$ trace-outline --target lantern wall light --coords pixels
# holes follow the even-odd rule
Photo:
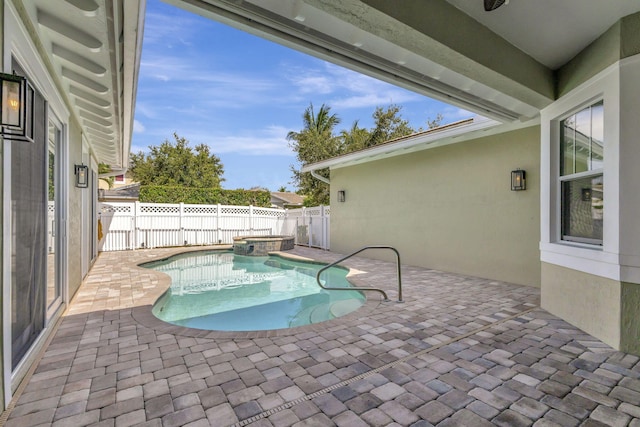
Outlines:
[[[1,101],[0,108],[0,114],[1,118],[0,127],[0,133],[3,139],[19,141],[26,141],[33,142],[34,120],[34,90],[28,82],[26,78],[15,74],[10,74],[0,73],[0,97]]]
[[[88,166],[83,164],[79,165],[75,165],[75,186],[79,188],[88,188]]]
[[[526,174],[524,170],[518,169],[511,172],[511,191],[521,191],[526,189]]]

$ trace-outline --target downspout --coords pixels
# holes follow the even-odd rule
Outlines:
[[[315,169],[310,170],[310,172],[313,177],[329,185],[330,185],[330,180],[318,174],[317,174]]]

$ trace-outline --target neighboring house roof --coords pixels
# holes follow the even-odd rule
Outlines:
[[[479,117],[475,117],[391,140],[375,146],[338,156],[312,164],[305,165],[301,168],[301,172],[310,172],[326,168],[335,168],[349,166],[395,156],[465,141],[483,136],[488,136],[520,128],[528,127],[537,124],[538,120],[520,123],[501,124],[495,120]]]
[[[129,185],[123,186],[115,189],[105,190],[99,190],[99,199],[102,201],[137,201],[139,197],[140,189],[140,183],[135,183]]]
[[[271,192],[272,203],[279,201],[284,205],[293,205],[299,206],[303,205],[304,197],[292,192]]]

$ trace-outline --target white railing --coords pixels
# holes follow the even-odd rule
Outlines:
[[[99,251],[112,251],[177,246],[198,245],[231,244],[234,236],[247,235],[295,235],[297,244],[329,249],[329,207],[318,207],[289,210],[248,206],[172,204],[134,203],[100,203],[98,209],[103,236],[99,244]]]

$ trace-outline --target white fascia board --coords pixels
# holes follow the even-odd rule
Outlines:
[[[139,74],[141,59],[145,17],[146,5],[146,0],[133,1],[129,0],[123,4],[124,10],[123,34],[124,38],[124,54],[122,60],[124,65],[123,70],[124,100],[123,113],[123,133],[121,150],[122,162],[121,167],[125,172],[128,166],[134,122],[134,118]]]
[[[539,124],[539,118],[529,121],[504,124],[495,120],[482,117],[474,117],[472,122],[417,135],[394,143],[385,144],[307,165],[301,167],[301,172],[309,172],[326,168],[334,169],[377,160],[456,143],[527,127]]]

